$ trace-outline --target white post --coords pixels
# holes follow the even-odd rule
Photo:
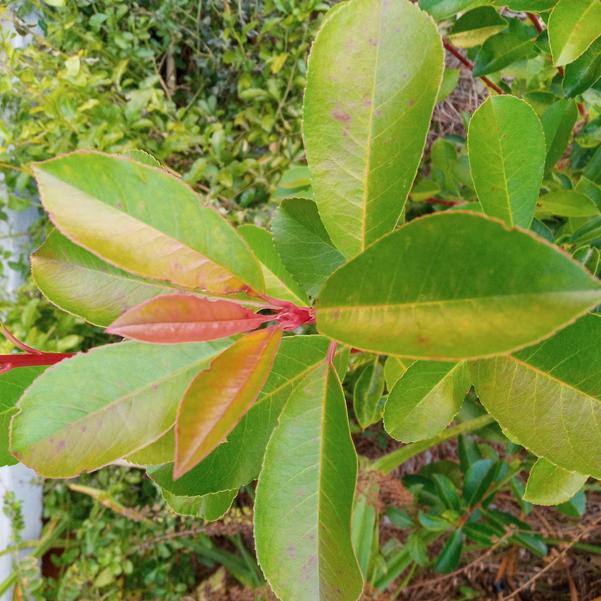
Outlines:
[[[13,545],[10,520],[3,514],[2,507],[5,494],[10,490],[20,502],[25,526],[22,536],[26,540],[39,539],[42,525],[42,483],[33,471],[23,465],[0,468],[0,551]],[[21,212],[7,210],[8,220],[0,223],[0,235],[6,236],[27,231],[36,218],[36,210],[32,208]],[[26,235],[14,238],[3,238],[0,245],[4,250],[8,250],[11,256],[15,257],[29,251],[29,241]],[[4,269],[6,276],[2,285],[6,295],[11,296],[23,282],[22,274],[5,264]],[[9,554],[0,556],[0,584],[13,573],[14,563],[18,559],[18,555]],[[21,47],[27,44],[27,39],[16,35],[12,42],[15,47]],[[0,597],[0,601],[11,601],[13,597],[11,589]],[[6,198],[6,190],[0,178],[0,196]],[[10,23],[0,22],[0,27],[10,27]]]

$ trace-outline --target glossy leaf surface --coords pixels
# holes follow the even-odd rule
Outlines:
[[[153,297],[175,291],[172,287],[156,282],[152,282],[130,274],[104,261],[83,248],[76,245],[55,230],[50,233],[44,244],[31,256],[32,275],[38,287],[54,304],[68,312],[82,317],[93,324],[105,327],[127,310]]]
[[[206,290],[217,294],[240,290],[246,285],[258,291],[263,289],[263,277],[258,262],[246,244],[232,227],[213,209],[201,206],[199,198],[185,183],[167,172],[123,157],[88,151],[82,151],[35,164],[34,169],[43,205],[59,230],[73,241],[113,264],[132,273],[154,279],[167,281],[188,288]]]
[[[307,295],[299,283],[286,268],[276,249],[272,235],[267,231],[252,224],[244,224],[237,229],[261,262],[265,283],[265,293],[277,299],[286,300],[299,305],[308,305],[309,301]]]
[[[508,23],[492,6],[483,6],[469,11],[464,14],[456,21],[448,35],[449,40],[456,46],[462,48],[469,48],[480,45],[485,42],[488,38],[506,28]]]
[[[282,261],[288,270],[300,283],[311,296],[316,296],[322,284],[333,271],[345,261],[344,257],[333,245],[320,219],[316,204],[312,200],[295,198],[284,200],[275,212],[272,224],[272,229],[277,250]]]
[[[314,43],[309,60],[303,127],[306,150],[317,203],[322,220],[334,243],[348,258],[357,255],[368,245],[394,228],[401,214],[416,173],[442,77],[443,67],[442,45],[434,24],[428,16],[407,0],[351,0],[326,19]]]
[[[393,438],[408,443],[433,437],[441,431],[451,422],[458,412],[470,385],[468,370],[464,363],[436,362],[427,362],[419,361],[412,364],[396,383],[389,394],[384,413],[384,425],[386,430]]]
[[[557,466],[542,457],[535,463],[530,472],[523,500],[540,505],[557,505],[569,501],[582,487],[588,478],[588,476],[575,472],[571,472]]]
[[[601,77],[601,38],[596,40],[584,54],[575,61],[566,66],[563,87],[565,95],[571,98],[586,91],[588,88],[593,86]]]
[[[178,478],[190,470],[223,442],[256,400],[268,377],[281,341],[282,331],[275,328],[267,328],[242,337],[215,359],[209,368],[197,375],[184,394],[178,408],[175,430],[176,436],[176,452],[174,470],[174,478]]]
[[[148,343],[179,343],[209,341],[250,331],[255,329],[272,318],[264,315],[256,314],[237,303],[224,300],[212,300],[188,294],[181,293],[161,296],[150,300],[129,310],[121,316],[107,329],[109,333]]]
[[[545,138],[541,123],[533,109],[524,101],[509,95],[488,98],[473,115],[469,123],[468,141],[470,170],[479,201],[486,214],[499,218],[509,225],[518,225],[528,228],[532,222],[543,176],[546,154]]]
[[[267,381],[256,402],[228,437],[227,441],[218,447],[204,460],[189,472],[177,480],[172,478],[173,468],[172,463],[149,471],[151,476],[162,487],[178,495],[203,495],[221,490],[237,488],[247,484],[259,475],[265,449],[281,410],[293,390],[302,379],[325,360],[329,342],[323,336],[296,336],[283,338],[280,348]],[[341,351],[337,354],[336,363],[342,377],[345,373],[348,360],[348,352]]]
[[[386,384],[386,388],[390,391],[399,379],[407,370],[412,363],[410,360],[405,360],[393,355],[391,355],[386,358],[384,366],[384,375]]]
[[[381,240],[333,274],[324,287],[317,306],[317,325],[320,332],[344,343],[372,352],[422,358],[459,359],[507,352],[546,337],[601,301],[601,285],[579,265],[556,248],[520,229],[509,230],[499,222],[473,213],[453,211],[433,215],[413,221]],[[536,265],[546,265],[542,272]]]
[[[12,420],[11,450],[18,458],[44,476],[65,478],[98,468],[150,444],[173,426],[178,401],[195,375],[231,344],[231,339],[213,342],[173,346],[147,345],[131,342],[102,346],[64,361],[49,369],[28,389],[18,403],[20,411]]]
[[[548,26],[550,48],[555,65],[560,66],[569,64],[581,56],[591,43],[601,35],[601,5],[598,0],[559,0],[550,15]]]
[[[477,362],[472,369],[477,394],[489,413],[496,419],[509,436],[536,454],[567,470],[601,477],[601,371],[601,316],[589,315],[543,342],[507,357]]]
[[[447,18],[459,13],[487,3],[490,0],[419,0],[419,7],[431,14],[433,18],[439,21]]]
[[[351,543],[351,516],[357,471],[357,458],[350,434],[343,391],[337,376],[325,363],[305,378],[293,392],[280,416],[278,425],[268,445],[256,493],[255,510],[255,537],[259,562],[273,590],[282,601],[356,601],[362,589],[362,578]]]

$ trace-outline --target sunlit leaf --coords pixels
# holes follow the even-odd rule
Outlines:
[[[551,105],[542,115],[541,120],[545,134],[547,149],[547,158],[545,166],[546,171],[552,168],[562,156],[569,142],[573,128],[577,119],[578,111],[574,101],[567,99],[560,99]]]
[[[190,516],[203,519],[209,522],[215,521],[223,517],[229,510],[239,490],[229,490],[208,494],[201,496],[177,496],[167,490],[161,489],[161,493],[169,508],[177,514],[185,516]]]
[[[48,370],[29,387],[18,403],[19,412],[12,420],[11,450],[20,460],[44,476],[66,478],[101,467],[148,445],[169,430],[174,424],[178,401],[198,371],[207,367],[214,358],[232,343],[227,340],[185,345],[147,345],[131,342],[102,346],[64,361]]]
[[[538,505],[556,505],[569,501],[582,487],[588,478],[588,476],[575,472],[571,472],[557,466],[542,457],[535,463],[530,472],[524,496],[525,500]]]
[[[550,16],[548,26],[550,48],[555,65],[560,66],[569,64],[578,58],[601,34],[601,3],[597,0],[560,0],[553,9]]]
[[[31,257],[32,275],[38,287],[52,302],[64,310],[79,316],[96,325],[107,326],[126,310],[158,295],[175,292],[172,287],[156,282],[152,282],[130,274],[105,262],[83,248],[76,245],[55,230],[48,237],[45,242]]]
[[[565,95],[571,98],[584,92],[595,84],[601,77],[601,39],[597,39],[584,54],[575,61],[566,66],[565,71],[565,76],[563,80],[563,87]]]
[[[335,371],[324,364],[306,377],[293,392],[280,416],[278,425],[269,443],[256,493],[255,510],[255,537],[259,562],[273,590],[282,601],[312,601],[323,600],[356,601],[362,589],[362,578],[352,546],[350,526],[357,467],[357,458],[350,434],[343,391]]]
[[[73,241],[113,264],[135,274],[180,285],[187,288],[206,290],[217,294],[240,290],[246,285],[261,292],[264,285],[259,264],[254,255],[233,228],[214,209],[201,206],[199,198],[185,183],[168,172],[119,156],[87,151],[82,151],[33,165],[44,207],[59,230]]]
[[[532,222],[543,176],[546,156],[545,138],[541,123],[535,112],[525,101],[509,95],[488,98],[473,115],[469,123],[468,142],[470,168],[478,198],[486,214],[502,219],[509,225],[518,225],[528,228]]]
[[[412,442],[433,437],[445,428],[457,414],[470,385],[468,372],[464,363],[419,361],[412,364],[396,383],[389,394],[384,413],[384,423],[386,430],[393,438],[405,442]]]
[[[325,285],[316,308],[317,326],[320,332],[346,344],[371,352],[421,358],[457,359],[490,355],[511,351],[546,337],[601,301],[601,284],[580,266],[555,247],[520,229],[509,229],[497,221],[472,213],[453,211],[436,214],[413,221],[379,241],[333,274]]]
[[[601,376],[601,316],[588,315],[547,340],[512,355],[475,363],[472,370],[477,392],[482,403],[510,437],[536,454],[567,470],[601,477]]]
[[[470,11],[464,14],[455,22],[448,35],[451,42],[456,46],[462,48],[469,48],[483,44],[488,38],[506,28],[508,23],[493,7],[487,6],[483,6]]]
[[[581,193],[571,190],[557,190],[541,196],[538,202],[537,212],[543,214],[570,217],[588,217],[600,215],[599,209],[593,200]]]
[[[407,0],[350,0],[327,17],[314,43],[309,62],[303,125],[305,144],[316,200],[322,220],[334,243],[346,256],[352,257],[395,227],[416,174],[443,72],[443,54],[441,40],[431,19]]]

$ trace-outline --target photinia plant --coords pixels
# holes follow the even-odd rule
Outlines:
[[[601,284],[597,278],[601,196],[597,159],[568,175],[556,171],[576,118],[575,97],[595,85],[598,28],[566,29],[565,23],[588,23],[600,16],[598,1],[501,2],[514,10],[539,10],[547,30],[535,14],[510,18],[479,2],[420,1],[448,34],[444,45],[479,76],[492,94],[470,118],[466,146],[466,208],[433,194],[428,203],[441,209],[416,218],[406,206],[408,196],[429,187],[440,172],[441,145],[432,148],[432,182],[423,168],[415,182],[444,74],[443,41],[432,17],[407,0],[351,0],[330,10],[311,52],[304,106],[304,137],[311,187],[281,202],[269,232],[251,224],[235,229],[180,179],[142,151],[120,156],[82,150],[34,165],[42,203],[56,228],[32,258],[32,271],[39,288],[57,306],[126,339],[71,357],[31,350],[3,357],[2,460],[10,462],[13,456],[46,477],[69,478],[122,458],[145,466],[171,505],[215,519],[228,510],[240,487],[256,479],[255,532],[258,560],[274,592],[284,601],[355,600],[362,593],[363,577],[350,534],[358,463],[351,435],[345,392],[353,385],[353,411],[360,429],[382,420],[389,435],[405,443],[433,439],[453,421],[472,386],[488,414],[461,425],[462,434],[496,420],[508,437],[538,456],[525,495],[533,502],[560,503],[571,497],[589,476],[601,479],[601,318],[592,311],[601,301]],[[499,71],[538,53],[563,86],[563,98],[532,101],[512,95]],[[459,513],[448,540],[448,556],[464,538],[465,521]],[[365,467],[389,473],[404,455],[391,453]],[[487,490],[478,474],[490,465],[480,463],[468,480],[481,499]],[[478,51],[472,63],[452,43]],[[350,351],[355,369],[347,379]]]

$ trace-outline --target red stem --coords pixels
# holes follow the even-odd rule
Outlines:
[[[473,63],[464,56],[445,38],[443,40],[444,47],[454,56],[467,68],[473,71]],[[489,88],[493,90],[497,93],[502,95],[504,92],[501,88],[486,76],[480,76],[480,78]]]
[[[75,353],[22,353],[20,354],[16,354],[0,355],[0,365],[3,366],[2,372],[7,371],[12,368],[19,367],[53,365],[65,359],[72,357]]]
[[[526,12],[526,14],[528,18],[536,29],[537,33],[541,33],[543,30],[543,28],[539,20],[537,15],[531,12]]]
[[[421,202],[425,202],[433,204],[438,204],[451,207],[460,205],[465,203],[463,201],[459,201],[445,200],[439,199],[432,197],[425,199]]]

